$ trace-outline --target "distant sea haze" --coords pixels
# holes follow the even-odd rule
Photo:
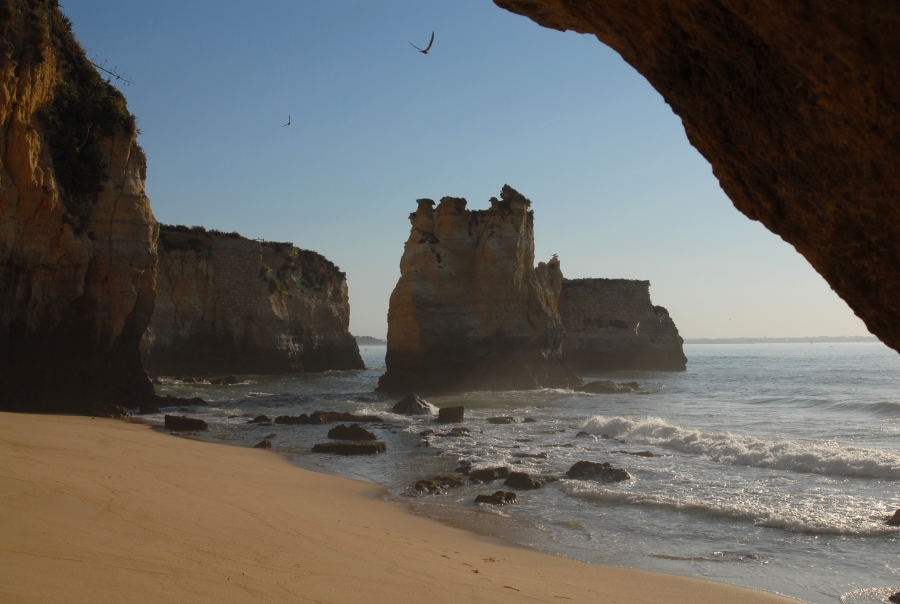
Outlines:
[[[767,337],[759,338],[744,337],[734,338],[684,338],[684,344],[761,344],[784,343],[796,344],[809,343],[867,343],[880,341],[874,336],[816,336],[814,337],[796,337],[774,338]]]

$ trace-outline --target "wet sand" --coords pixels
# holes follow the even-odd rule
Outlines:
[[[408,513],[403,506],[378,499],[379,486],[296,468],[272,452],[212,444],[161,433],[147,426],[116,420],[0,413],[0,603],[192,602],[224,604],[250,602],[555,602],[705,604],[733,602],[756,604],[797,601],[766,593],[692,578],[586,564],[503,544]]]

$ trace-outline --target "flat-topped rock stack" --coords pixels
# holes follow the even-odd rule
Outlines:
[[[161,226],[159,240],[158,292],[156,306],[142,343],[144,366],[157,374],[207,373],[270,374],[364,368],[357,345],[349,330],[349,302],[346,275],[319,253],[300,249],[289,243],[258,242],[236,234],[207,231],[201,227]]]
[[[390,298],[386,370],[379,382],[379,390],[393,392],[471,390],[514,390],[572,386],[581,382],[562,361],[560,347],[565,333],[556,305],[563,277],[557,259],[534,266],[533,214],[529,200],[508,186],[502,188],[501,199],[491,198],[490,210],[468,211],[466,199],[444,197],[435,209],[432,199],[418,199],[418,210],[410,215],[411,230],[400,264],[401,276]]]
[[[683,340],[667,310],[650,302],[649,281],[621,279],[565,279],[562,284],[558,307],[567,334],[562,347],[562,359],[576,371],[624,369],[684,371],[687,361],[683,349]]]

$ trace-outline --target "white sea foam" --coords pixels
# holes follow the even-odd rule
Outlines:
[[[721,518],[752,521],[755,526],[775,528],[797,533],[832,535],[872,536],[896,534],[900,529],[885,525],[877,518],[864,518],[857,516],[847,516],[840,513],[802,507],[793,509],[786,505],[783,509],[773,509],[758,501],[746,502],[724,502],[720,500],[705,500],[699,497],[687,495],[682,496],[660,493],[631,492],[578,481],[566,481],[563,490],[572,497],[612,504],[620,504],[666,508],[684,513],[692,513]]]
[[[685,453],[699,455],[721,463],[826,475],[873,477],[900,480],[900,455],[897,451],[848,447],[825,441],[771,441],[728,433],[710,433],[670,424],[656,416],[637,421],[621,417],[595,416],[585,423],[581,429],[596,435],[606,434],[632,442],[670,448]]]

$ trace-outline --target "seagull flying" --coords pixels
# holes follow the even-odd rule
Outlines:
[[[429,43],[427,47],[424,50],[414,45],[410,42],[409,41],[410,45],[423,54],[429,54],[431,46],[432,46],[434,39],[434,32],[432,32],[431,38]]]
[[[283,127],[292,125],[291,124],[291,118],[289,114],[289,118],[287,123],[282,126]]]

